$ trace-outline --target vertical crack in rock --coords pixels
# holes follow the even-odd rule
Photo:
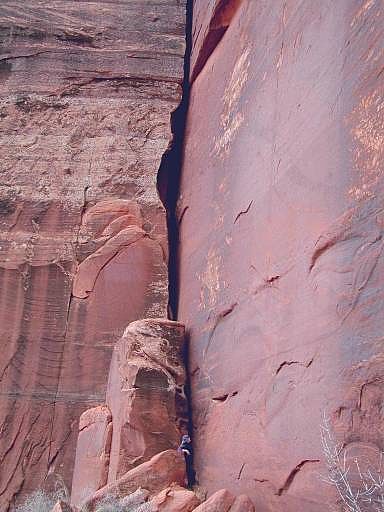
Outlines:
[[[280,496],[288,491],[290,487],[297,475],[306,464],[311,463],[318,463],[321,461],[318,459],[308,459],[301,461],[289,474],[282,487],[278,489],[277,494],[279,496]]]
[[[48,455],[47,462],[46,479],[50,472],[51,468],[54,468],[54,463],[60,452],[58,449],[52,458],[52,440],[54,429],[56,413],[56,406],[58,397],[60,381],[62,374],[65,349],[65,343],[66,343],[69,326],[71,308],[74,296],[72,288],[69,293],[69,299],[67,304],[63,337],[62,348],[59,361],[59,370],[55,393],[52,405],[52,416],[50,426]],[[75,257],[78,249],[81,230],[83,220],[87,207],[87,193],[90,186],[88,183],[83,190],[83,203],[81,207],[80,212],[77,232],[76,235],[75,246],[73,249]],[[71,435],[71,429],[65,434],[63,445]],[[90,176],[92,162],[89,162],[88,177]]]
[[[58,396],[60,380],[62,372],[62,366],[64,358],[65,344],[69,325],[69,321],[71,306],[73,298],[72,290],[70,292],[69,299],[67,305],[66,313],[65,326],[63,336],[62,349],[60,355],[59,361],[60,367],[57,380],[55,394],[53,399],[52,408],[52,413],[51,420],[49,428],[49,444],[47,462],[46,479],[49,474],[59,453],[58,449],[55,454],[51,459],[52,453],[52,442],[54,427],[55,419],[56,407]],[[69,438],[71,431],[65,436],[65,441]],[[81,221],[79,225],[81,227]],[[82,211],[81,218],[83,214]],[[79,231],[77,235],[79,235]]]
[[[163,155],[159,169],[157,179],[157,185],[159,196],[166,210],[167,214],[169,257],[168,267],[169,273],[169,309],[168,313],[170,319],[177,319],[177,309],[179,288],[178,265],[179,225],[184,214],[185,210],[179,215],[177,210],[183,153],[183,146],[190,92],[190,84],[189,80],[192,39],[193,0],[188,0],[186,8],[186,47],[184,65],[183,92],[181,103],[171,115],[171,127],[173,138],[167,150]]]
[[[169,257],[168,261],[169,297],[168,315],[170,319],[177,320],[178,316],[179,284],[179,227],[187,208],[184,208],[182,212],[177,212],[181,173],[183,158],[183,148],[190,94],[190,77],[192,42],[193,8],[193,0],[188,0],[186,6],[186,47],[184,65],[183,94],[180,105],[171,116],[171,127],[173,135],[173,139],[167,152],[163,155],[157,178],[157,186],[160,197],[166,209],[167,217]],[[189,337],[186,331],[183,357],[186,373],[186,381],[184,389],[187,404],[188,430],[193,441],[193,417],[189,361]]]

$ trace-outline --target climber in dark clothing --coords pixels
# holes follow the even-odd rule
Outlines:
[[[185,461],[186,465],[186,470],[188,483],[188,487],[191,488],[195,483],[195,474],[193,468],[193,452],[191,438],[187,435],[182,435],[181,443],[178,450],[184,454]]]

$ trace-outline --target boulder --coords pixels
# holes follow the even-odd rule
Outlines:
[[[123,497],[134,492],[139,488],[143,488],[147,490],[150,496],[154,496],[174,483],[182,485],[185,479],[185,466],[184,459],[176,450],[167,450],[156,455],[146,462],[132,469],[115,482],[107,485],[95,493],[93,497],[84,503],[84,507],[88,507],[88,512],[93,512],[97,504],[109,496]]]
[[[229,492],[225,488],[214,493],[210,498],[200,505],[194,510],[197,512],[228,512],[235,500],[234,496]]]
[[[169,449],[177,449],[181,434],[186,431],[188,421],[187,410],[187,403],[184,391],[186,377],[183,359],[184,343],[184,328],[182,324],[165,319],[146,319],[133,322],[127,326],[123,336],[117,343],[114,350],[110,370],[107,393],[107,403],[112,413],[113,421],[112,443],[109,468],[108,483],[114,482],[132,468],[148,460],[157,453]]]
[[[200,501],[194,492],[177,485],[173,485],[162,491],[152,499],[150,503],[153,508],[154,512],[190,512],[196,508],[200,503]]]

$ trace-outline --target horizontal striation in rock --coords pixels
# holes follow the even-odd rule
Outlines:
[[[3,1],[0,8],[0,164],[2,180],[0,186],[0,331],[3,347],[0,362],[1,459],[0,494],[1,509],[5,510],[22,495],[40,486],[46,476],[62,475],[70,487],[78,420],[84,409],[104,403],[107,377],[112,348],[128,323],[142,317],[166,316],[168,298],[167,283],[167,238],[165,212],[157,194],[156,179],[161,158],[172,140],[170,116],[180,102],[184,51],[185,1],[165,1],[126,2]]]

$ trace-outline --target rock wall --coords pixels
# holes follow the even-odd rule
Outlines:
[[[178,213],[180,229],[180,285],[179,320],[185,324],[190,336],[190,368],[196,468],[200,484],[211,492],[224,487],[235,494],[248,493],[259,512],[323,512],[332,508],[336,500],[332,487],[321,482],[319,474],[327,472],[319,438],[323,412],[328,415],[337,439],[353,450],[354,456],[370,454],[372,465],[383,444],[383,247],[383,127],[383,5],[379,0],[299,1],[195,1],[190,101]],[[220,17],[224,9],[231,14]]]
[[[0,479],[0,509],[6,511],[15,499],[38,488],[47,476],[59,473],[70,487],[79,417],[84,410],[104,402],[111,351],[129,322],[144,317],[166,317],[168,303],[167,240],[165,211],[157,195],[156,178],[161,159],[172,139],[170,116],[180,102],[185,44],[185,0],[71,2],[63,1],[3,0],[0,7],[0,152],[1,171],[0,198],[0,334],[2,341],[0,399],[0,455],[2,468]]]

